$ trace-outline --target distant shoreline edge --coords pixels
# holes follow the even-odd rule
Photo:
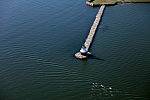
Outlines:
[[[100,5],[112,6],[121,4],[130,3],[150,3],[150,1],[140,1],[142,2],[136,1],[138,2],[134,1],[130,2],[131,1],[118,1],[114,3],[97,3],[97,4],[87,1],[86,0],[86,5],[93,7],[102,6]]]

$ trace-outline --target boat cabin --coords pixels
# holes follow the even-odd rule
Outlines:
[[[86,55],[88,51],[85,46],[82,46],[81,51],[80,49],[80,53],[83,55]]]

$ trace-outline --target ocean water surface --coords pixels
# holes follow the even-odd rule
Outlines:
[[[101,22],[99,26],[93,43],[90,50],[93,56],[87,60],[83,61],[77,59],[73,56],[81,47],[90,29],[99,8],[93,8],[85,5],[85,0],[1,0],[0,3],[0,100],[150,100],[150,85],[150,42],[150,4],[143,3],[133,4],[125,4],[107,7],[106,8]]]

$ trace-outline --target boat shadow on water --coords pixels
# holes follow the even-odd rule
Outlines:
[[[106,61],[104,59],[93,55],[93,57],[92,55],[89,59],[97,60]]]

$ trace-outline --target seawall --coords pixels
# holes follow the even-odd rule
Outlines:
[[[87,1],[86,0],[86,5],[94,7],[101,6],[101,5],[112,6],[125,3],[150,3],[150,0],[148,1],[121,1],[111,2],[107,2],[103,3],[105,2],[94,4],[96,3],[94,3]]]

